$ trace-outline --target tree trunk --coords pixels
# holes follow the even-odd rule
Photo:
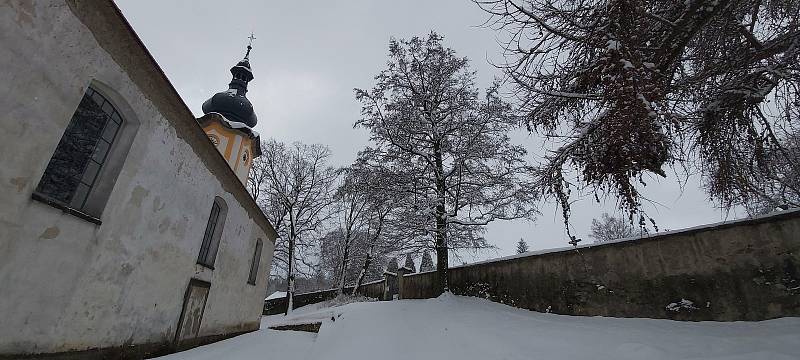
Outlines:
[[[349,229],[345,238],[345,243],[343,251],[339,281],[339,287],[337,293],[339,295],[343,295],[346,282],[346,271],[349,260],[349,251],[350,239],[351,235]]]
[[[437,269],[439,294],[449,291],[448,276],[448,250],[445,233],[446,231],[446,225],[444,221],[444,218],[439,216],[439,206],[437,206],[437,213],[436,220],[437,224],[436,239]]]
[[[355,284],[352,292],[351,295],[356,295],[359,289],[362,284],[366,274],[368,268],[371,264],[372,259],[371,253],[368,253],[365,259],[364,264],[360,272]]]
[[[370,239],[370,245],[365,258],[364,264],[355,284],[352,295],[356,295],[357,292],[363,282],[363,280],[372,262],[372,259],[375,246],[381,234],[383,226],[384,217],[388,214],[389,210],[381,211],[378,216],[378,225],[374,235]],[[369,235],[369,229],[366,234]]]
[[[285,314],[286,316],[293,311],[293,300],[295,291],[294,270],[295,257],[294,250],[296,238],[295,226],[294,222],[293,211],[289,212],[290,217],[289,219],[290,231],[288,247],[288,256],[289,260],[288,267],[287,296],[287,308]]]
[[[355,284],[351,295],[356,295],[356,294],[362,283],[368,269],[371,264],[372,260],[372,255],[374,244],[371,244],[366,256],[364,263]]]
[[[289,250],[288,278],[287,281],[287,308],[285,314],[286,316],[292,311],[293,305],[293,299],[295,290],[294,277],[294,240],[290,239],[288,244]]]
[[[439,145],[435,143],[434,148],[436,184],[437,198],[437,202],[435,211],[436,229],[435,237],[437,260],[438,290],[440,294],[449,291],[448,276],[448,251],[446,235],[447,226],[446,219],[445,199],[446,187],[443,171],[442,153]]]

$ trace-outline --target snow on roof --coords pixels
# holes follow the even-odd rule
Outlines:
[[[219,115],[226,126],[230,128],[235,129],[242,130],[247,133],[253,138],[261,137],[259,133],[246,125],[240,122],[232,121],[228,119],[222,114],[215,112],[210,112],[205,115],[214,114]]]
[[[266,296],[265,300],[269,300],[281,298],[285,298],[287,293],[282,291],[278,291],[274,292],[267,297]]]

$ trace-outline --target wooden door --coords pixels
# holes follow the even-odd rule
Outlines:
[[[184,301],[178,326],[175,339],[175,343],[179,347],[193,339],[197,338],[201,323],[205,306],[210,288],[210,283],[195,279],[191,279],[184,297]]]

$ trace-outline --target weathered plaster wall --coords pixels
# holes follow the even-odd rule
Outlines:
[[[450,287],[454,293],[482,297],[514,306],[542,312],[596,316],[667,318],[685,320],[760,320],[800,314],[800,210],[756,219],[717,225],[613,243],[535,254],[529,254],[453,268],[449,272]],[[404,276],[402,298],[427,298],[436,296],[436,272]]]
[[[107,12],[114,7],[105,2],[75,2],[72,8],[63,1],[13,1],[0,3],[0,108],[5,109],[0,116],[0,222],[0,354],[55,352],[92,348],[173,341],[184,295],[190,277],[212,283],[199,336],[257,329],[274,246],[265,219],[254,216],[253,204],[245,202],[235,175],[222,173],[219,164],[226,166],[212,145],[199,142],[206,137],[191,117],[176,117],[175,100],[153,92],[153,83],[160,80],[139,75],[158,70],[138,70],[132,79],[130,63],[123,67],[98,42],[96,36],[73,12],[75,7]],[[30,198],[65,128],[90,82],[96,82],[115,101],[125,117],[141,123],[101,218],[99,226]],[[195,264],[214,196],[222,196],[229,208],[214,271]],[[265,240],[256,287],[246,283],[257,237]],[[117,59],[128,52],[131,58],[142,58],[141,49],[120,40],[113,51]]]

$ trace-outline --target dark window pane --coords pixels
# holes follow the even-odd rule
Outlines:
[[[105,99],[99,93],[95,92],[92,93],[91,97],[99,107],[101,105],[105,102]]]
[[[220,240],[226,214],[226,209],[224,202],[221,198],[217,197],[214,201],[208,221],[201,246],[200,253],[198,257],[198,263],[213,268],[218,249],[220,244]]]
[[[96,162],[103,163],[110,147],[110,144],[104,140],[100,139],[96,144],[92,157]]]
[[[102,137],[105,140],[110,143],[113,142],[119,126],[116,122],[112,121],[108,122],[103,132]]]
[[[92,186],[98,173],[100,168],[100,164],[99,164],[94,161],[89,161],[89,162],[83,175],[81,182],[90,186]]]
[[[116,112],[111,105],[98,93],[89,88],[82,99],[63,135],[44,173],[36,191],[40,194],[65,205],[81,209],[101,168],[110,147],[110,143],[101,139],[104,135],[107,123],[114,123],[109,120],[109,114],[104,111],[100,104],[106,104],[106,108],[111,107],[111,113]],[[112,128],[106,131],[115,133],[118,131],[119,126],[115,124]],[[95,162],[90,160],[94,158]]]
[[[220,208],[216,201],[212,204],[212,208],[204,235],[198,262],[205,265],[212,266],[213,264],[213,260],[210,249],[212,247],[214,235],[220,212]]]
[[[107,101],[102,105],[102,109],[109,117],[114,113],[114,109],[112,105]]]
[[[208,265],[213,267],[215,261],[217,250],[219,246],[219,237],[215,235],[211,237],[211,241],[209,245],[208,252],[206,257],[206,261]]]
[[[257,275],[262,251],[263,243],[261,239],[257,239],[256,249],[255,250],[251,265],[250,273],[248,279],[248,283],[254,285],[256,284]]]
[[[83,206],[84,202],[87,197],[89,193],[90,188],[87,184],[79,183],[76,191],[75,192],[69,205],[74,208],[79,209]]]

